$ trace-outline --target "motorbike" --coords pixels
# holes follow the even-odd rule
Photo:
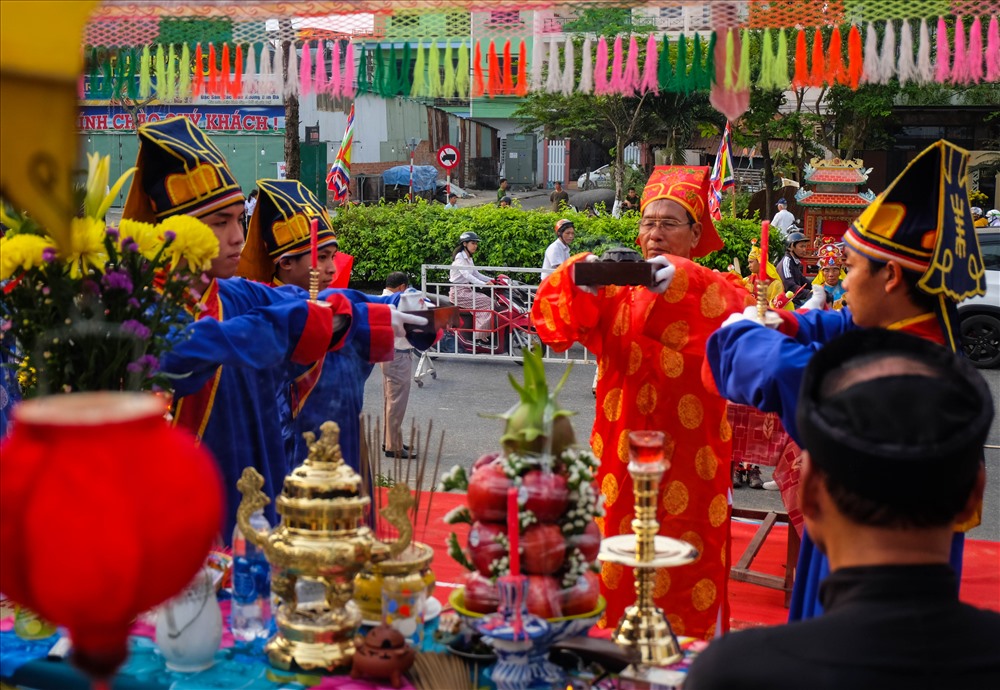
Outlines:
[[[443,353],[482,354],[519,356],[522,349],[529,348],[540,342],[530,318],[532,292],[528,285],[499,273],[489,285],[479,289],[491,297],[490,316],[490,327],[487,332],[475,331],[475,315],[477,310],[463,309],[459,312],[459,325],[446,330],[443,339],[438,345],[438,350]],[[489,338],[488,345],[476,339]]]

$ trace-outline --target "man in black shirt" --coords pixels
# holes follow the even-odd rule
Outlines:
[[[810,281],[804,276],[802,260],[807,256],[809,243],[805,235],[793,227],[786,238],[786,252],[776,267],[783,284],[784,292],[791,292],[795,295],[793,299],[795,307],[801,307],[812,294],[809,285]]]
[[[897,331],[856,330],[830,343],[812,358],[803,380],[796,422],[805,443],[801,480],[801,507],[809,534],[829,558],[831,573],[819,590],[825,610],[823,616],[781,626],[737,632],[715,641],[695,660],[684,686],[685,690],[791,689],[1000,688],[1000,614],[960,603],[955,573],[948,564],[954,524],[971,517],[984,493],[985,475],[982,451],[993,417],[993,398],[981,375],[966,361],[935,344]]]

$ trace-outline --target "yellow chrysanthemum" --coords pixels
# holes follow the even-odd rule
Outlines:
[[[51,239],[31,234],[19,234],[11,236],[0,238],[0,280],[6,280],[12,277],[19,271],[26,271],[44,264],[43,253],[45,249],[54,247],[54,243]]]
[[[149,223],[127,219],[123,219],[118,227],[120,246],[124,246],[125,241],[131,239],[138,247],[139,253],[148,260],[153,260],[163,244],[163,232],[159,227]]]
[[[66,258],[72,277],[80,277],[88,266],[102,273],[109,258],[105,245],[106,228],[104,222],[91,218],[73,218],[71,228],[71,249]]]
[[[179,215],[170,217],[161,222],[158,226],[162,233],[171,232],[175,235],[173,242],[167,247],[167,253],[170,257],[171,264],[177,267],[182,259],[186,261],[191,271],[200,272],[208,270],[211,264],[211,260],[219,255],[219,242],[211,228],[196,218],[189,216]]]

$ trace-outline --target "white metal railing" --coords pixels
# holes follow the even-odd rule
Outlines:
[[[543,346],[543,358],[547,361],[597,364],[594,355],[578,344],[563,352],[557,352],[541,342],[530,320],[530,313],[541,276],[541,269],[528,267],[511,267],[477,266],[477,270],[498,281],[502,275],[510,279],[508,284],[493,284],[475,287],[477,291],[487,297],[492,308],[486,309],[460,308],[460,323],[457,327],[445,329],[445,336],[427,351],[435,357],[466,359],[487,357],[512,361],[520,360],[524,347]],[[456,286],[447,279],[451,265],[422,264],[421,269],[421,289],[431,301],[441,304],[451,303],[451,289]],[[490,315],[490,327],[484,331],[475,329],[475,315],[487,311]],[[480,340],[489,341],[483,345]]]

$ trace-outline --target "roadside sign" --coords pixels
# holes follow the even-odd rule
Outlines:
[[[445,169],[450,170],[458,166],[460,155],[458,149],[450,144],[445,144],[437,152],[437,158],[440,165]]]

